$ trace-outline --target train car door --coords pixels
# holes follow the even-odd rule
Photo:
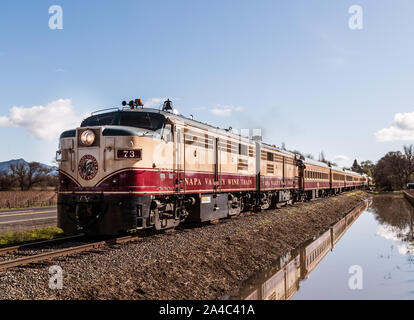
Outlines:
[[[305,170],[306,166],[301,162],[300,162],[298,167],[299,189],[304,190],[305,188]]]
[[[214,149],[214,191],[219,193],[220,189],[220,185],[221,161],[221,152],[219,149],[219,138],[215,137],[213,137]]]
[[[333,173],[331,167],[329,170],[329,187],[330,189],[334,188],[333,179]]]
[[[183,133],[182,127],[176,125],[174,144],[174,168],[176,180],[175,182],[176,192],[185,192],[185,139]]]
[[[256,152],[255,156],[256,160],[256,187],[257,197],[259,200],[259,196],[261,188],[261,142],[256,140],[255,139],[255,144]]]

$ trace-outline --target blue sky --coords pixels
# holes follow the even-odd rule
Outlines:
[[[88,112],[119,105],[122,100],[140,97],[145,101],[154,102],[158,98],[171,97],[180,113],[221,127],[246,128],[261,128],[266,142],[279,145],[284,142],[288,149],[297,149],[317,156],[321,150],[330,159],[349,166],[355,157],[360,161],[369,159],[375,161],[390,150],[399,150],[414,139],[414,71],[414,1],[389,1],[304,0],[300,1],[250,0],[101,1],[39,1],[3,0],[0,6],[0,161],[23,157],[31,161],[51,162],[58,144],[56,132],[72,127]],[[348,25],[350,6],[357,4],[363,8],[363,30],[351,30]],[[48,11],[53,4],[63,8],[63,30],[50,30],[48,23],[51,15]]]

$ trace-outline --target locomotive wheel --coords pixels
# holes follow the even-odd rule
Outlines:
[[[156,209],[152,211],[154,211],[155,222],[154,226],[156,230],[163,230],[177,227],[180,223],[180,220],[177,220],[173,218],[167,218],[157,209]]]
[[[229,210],[228,208],[229,216],[236,216],[240,215],[240,214],[243,209],[243,202],[241,198],[237,199],[236,197],[233,201],[229,201],[228,204]]]
[[[271,204],[271,203],[268,199],[267,201],[262,203],[260,206],[261,210],[266,210],[270,208]]]

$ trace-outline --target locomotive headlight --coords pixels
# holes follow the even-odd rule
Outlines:
[[[80,140],[83,145],[89,146],[93,144],[95,140],[95,133],[91,130],[84,130],[81,135]]]

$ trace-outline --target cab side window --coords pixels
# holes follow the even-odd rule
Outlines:
[[[173,142],[174,140],[173,133],[173,129],[172,124],[166,124],[164,128],[164,132],[163,134],[165,142]]]

